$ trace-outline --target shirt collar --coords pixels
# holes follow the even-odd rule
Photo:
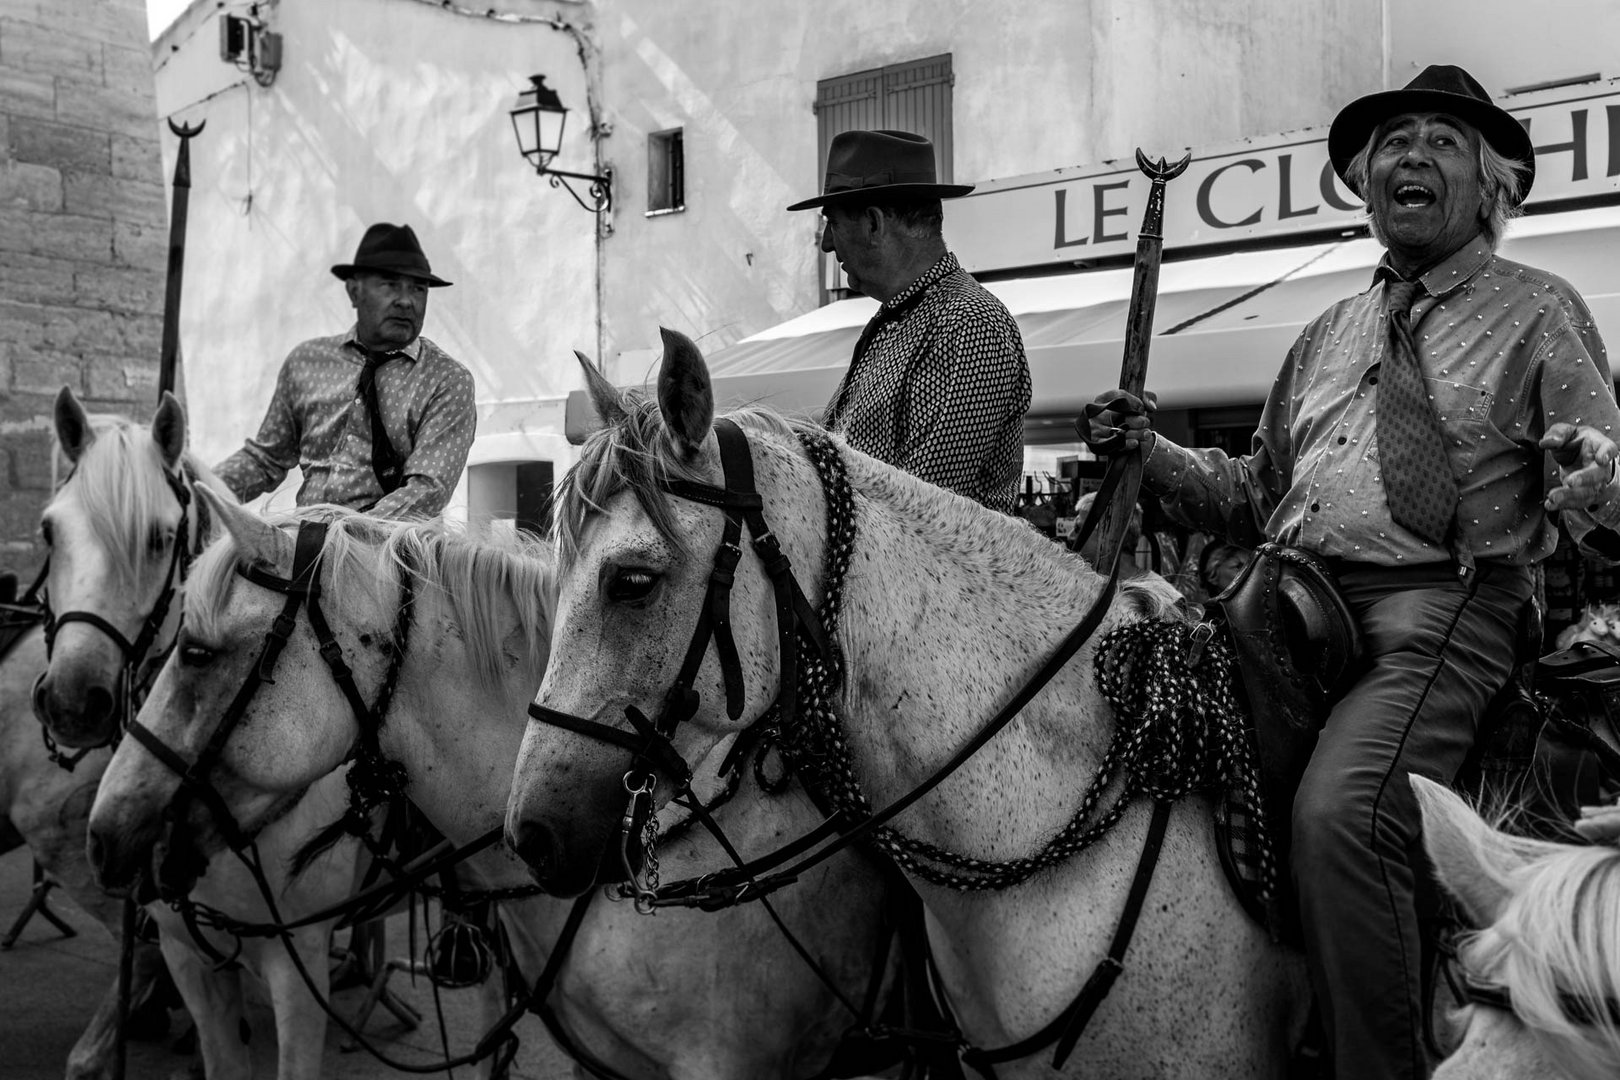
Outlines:
[[[402,357],[413,362],[420,359],[423,338],[419,335],[406,345],[383,354],[389,357]],[[356,337],[357,323],[346,331],[340,343],[340,348],[349,348],[363,357],[370,351]]]
[[[1454,290],[1471,279],[1490,261],[1495,252],[1481,233],[1420,276],[1419,280],[1426,294],[1438,298]],[[1400,279],[1400,275],[1391,267],[1387,251],[1375,271],[1374,284]]]
[[[959,264],[954,254],[947,252],[944,256],[883,305],[882,310],[890,310],[905,307],[920,293],[950,273],[959,268]]]

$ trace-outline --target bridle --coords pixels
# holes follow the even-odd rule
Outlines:
[[[199,800],[208,809],[231,851],[239,853],[251,840],[208,777],[223,755],[225,744],[242,720],[261,685],[271,681],[279,658],[295,629],[300,608],[306,612],[321,657],[352,708],[360,730],[350,772],[351,805],[344,821],[366,822],[372,809],[403,789],[404,769],[381,754],[379,734],[392,699],[408,645],[414,596],[410,566],[399,572],[400,598],[386,673],[372,704],[366,704],[322,609],[319,567],[328,527],[327,522],[305,521],[299,526],[291,575],[284,578],[253,565],[237,564],[236,573],[258,586],[285,595],[285,603],[267,631],[259,655],[207,743],[192,762],[187,761],[135,718],[129,720],[127,732],[180,778],[180,787],[164,812],[165,832],[171,834],[181,824],[191,800]]]
[[[68,753],[60,749],[41,716],[41,731],[49,759],[70,772],[89,751],[117,743],[124,728],[132,721],[135,708],[161,663],[149,665],[147,679],[140,678],[140,669],[164,627],[180,586],[186,579],[192,564],[206,543],[210,531],[207,508],[193,495],[196,479],[183,461],[174,473],[165,467],[161,474],[180,506],[180,516],[162,589],[133,640],[103,616],[91,610],[73,609],[57,613],[50,606],[48,589],[40,591],[40,605],[44,615],[44,630],[48,660],[53,656],[56,636],[62,626],[75,622],[87,623],[104,633],[119,649],[123,659],[118,688],[115,725],[105,741]],[[42,582],[49,573],[49,556],[39,574]],[[46,673],[42,672],[34,684],[35,699]],[[197,513],[194,531],[192,527],[191,508],[195,500]]]
[[[731,628],[730,598],[742,552],[741,541],[744,525],[774,591],[781,670],[778,697],[766,715],[777,715],[777,727],[790,725],[797,711],[799,642],[801,633],[818,655],[826,656],[830,645],[821,620],[792,573],[791,562],[764,518],[762,498],[755,489],[752,458],[746,436],[732,420],[718,417],[714,423],[722,470],[722,487],[669,477],[658,484],[665,493],[720,509],[724,514],[723,530],[696,625],[681,666],[655,718],[650,719],[632,704],[624,708],[630,731],[532,703],[527,711],[537,720],[631,750],[633,757],[622,782],[629,797],[620,830],[621,860],[636,898],[645,904],[657,890],[653,796],[660,773],[674,785],[677,796],[690,794],[692,770],[672,742],[679,725],[696,714],[701,696],[693,685],[712,641],[719,661],[725,690],[727,715],[734,721],[743,714],[745,691],[741,666]],[[739,735],[718,771],[728,775],[757,743],[762,731],[756,723]],[[641,834],[643,856],[651,870],[638,872],[631,846]]]

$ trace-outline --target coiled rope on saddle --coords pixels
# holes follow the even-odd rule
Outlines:
[[[1037,854],[1005,861],[984,860],[956,853],[885,826],[872,830],[872,841],[899,865],[929,882],[962,891],[1009,888],[1085,849],[1108,832],[1138,793],[1169,800],[1197,791],[1220,791],[1224,810],[1255,864],[1261,896],[1273,896],[1278,870],[1260,811],[1258,772],[1234,686],[1234,658],[1224,642],[1210,641],[1197,651],[1197,664],[1188,661],[1191,625],[1145,621],[1118,628],[1100,641],[1096,655],[1100,688],[1116,712],[1116,731],[1105,757],[1069,822]],[[834,703],[844,683],[844,662],[835,642],[846,577],[853,553],[856,531],[853,496],[838,447],[821,432],[803,429],[798,435],[823,484],[828,514],[821,618],[828,646],[825,657],[799,638],[798,721],[786,730],[770,715],[765,720],[768,740],[777,745],[788,764],[846,815],[858,819],[873,813],[859,783]],[[1104,796],[1122,775],[1125,783],[1105,806]]]

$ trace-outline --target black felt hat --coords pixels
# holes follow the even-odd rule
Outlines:
[[[1528,133],[1519,121],[1495,103],[1481,85],[1465,69],[1452,65],[1430,65],[1402,89],[1381,92],[1359,98],[1342,109],[1331,125],[1328,141],[1329,154],[1337,175],[1355,192],[1357,186],[1347,174],[1347,168],[1382,123],[1394,117],[1412,113],[1444,113],[1473,126],[1497,152],[1524,165],[1520,201],[1529,193],[1535,174],[1534,149]]]
[[[353,262],[333,266],[330,271],[343,281],[353,277],[356,272],[366,270],[417,277],[431,287],[443,287],[452,284],[435,276],[411,226],[377,223],[368,228],[359,244]]]
[[[823,194],[788,206],[790,212],[843,202],[868,201],[885,194],[953,198],[965,195],[973,190],[973,185],[938,184],[933,144],[927,138],[910,132],[891,130],[854,130],[837,134],[829,147]]]

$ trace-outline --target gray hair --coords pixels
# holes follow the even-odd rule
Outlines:
[[[1505,234],[1508,222],[1522,213],[1520,204],[1524,188],[1525,165],[1500,153],[1473,126],[1452,118],[1458,126],[1474,134],[1478,148],[1479,178],[1484,192],[1492,199],[1490,211],[1482,224],[1481,232],[1494,252]],[[1369,178],[1371,157],[1385,125],[1380,125],[1346,167],[1346,178],[1365,201]],[[1376,219],[1369,212],[1369,224],[1375,238],[1381,243],[1386,243]]]

